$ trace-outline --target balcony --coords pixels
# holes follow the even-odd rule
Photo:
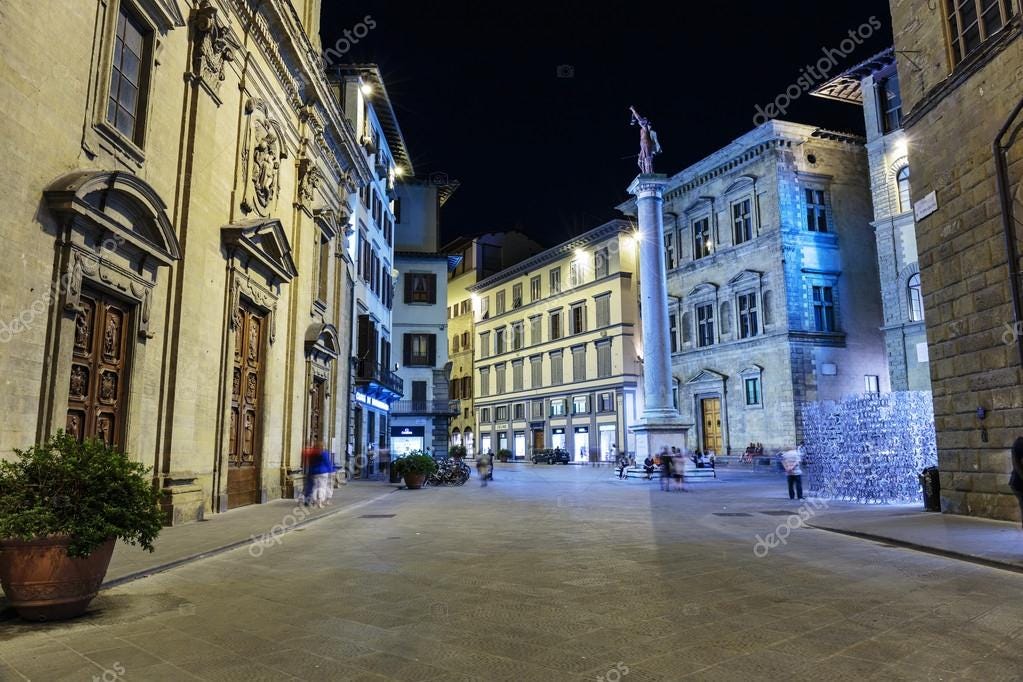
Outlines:
[[[395,403],[404,393],[403,381],[397,375],[378,363],[368,360],[361,360],[356,363],[355,381],[362,391],[369,396],[388,403]]]
[[[446,416],[452,417],[460,415],[460,401],[456,400],[399,400],[392,405],[391,414],[395,416]]]

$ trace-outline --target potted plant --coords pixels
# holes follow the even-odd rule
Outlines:
[[[463,445],[457,444],[450,447],[449,452],[449,456],[454,459],[459,460],[464,459],[467,455],[467,448]]]
[[[98,440],[81,442],[60,430],[44,442],[25,450],[15,450],[17,460],[0,462],[0,582],[7,597],[22,618],[39,621],[64,619],[80,615],[97,593],[105,575],[116,538],[153,552],[153,541],[163,526],[164,514],[159,507],[159,492],[154,487],[147,468]]]
[[[506,463],[514,457],[511,451],[507,449],[500,449],[497,454],[499,459],[502,463]]]
[[[419,450],[415,450],[397,460],[394,464],[396,471],[404,478],[406,489],[420,489],[428,477],[438,470],[436,461],[430,456]]]

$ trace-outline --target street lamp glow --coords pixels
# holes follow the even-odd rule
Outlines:
[[[575,249],[575,256],[576,260],[581,261],[585,260],[586,252],[582,249]]]
[[[394,170],[394,175],[397,177],[402,177],[404,174],[404,168],[400,166],[396,166]]]
[[[367,83],[363,83],[360,88],[361,93],[365,96],[369,96],[373,92],[373,88],[371,84]]]

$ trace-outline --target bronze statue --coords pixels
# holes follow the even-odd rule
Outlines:
[[[641,116],[633,106],[629,106],[633,116],[631,124],[640,126],[640,152],[638,158],[638,165],[642,174],[654,174],[653,159],[654,155],[661,153],[662,149],[658,141],[657,134],[652,128],[649,120]]]

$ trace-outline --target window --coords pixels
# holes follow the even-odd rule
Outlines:
[[[947,13],[951,55],[953,66],[958,64],[1005,25],[1016,10],[1010,0],[945,0],[945,9]]]
[[[564,416],[566,413],[566,403],[565,399],[552,399],[550,402],[550,416]]]
[[[519,361],[512,364],[513,374],[513,382],[512,391],[522,391],[524,387],[523,384],[523,361]]]
[[[696,307],[697,327],[697,342],[699,347],[706,347],[714,344],[714,308],[713,304],[707,304]]]
[[[393,213],[395,222],[400,223],[401,221],[401,197],[394,197],[392,205],[392,213]]]
[[[578,286],[581,282],[581,264],[580,260],[573,260],[569,266],[569,287],[573,287]]]
[[[607,276],[609,272],[609,260],[610,258],[609,249],[605,247],[596,251],[594,264],[595,278],[599,279]]]
[[[480,396],[485,397],[489,396],[490,385],[489,376],[490,372],[489,368],[480,368]]]
[[[449,395],[450,399],[455,400],[460,398],[460,381],[457,379],[451,379],[449,383]]]
[[[595,297],[596,313],[596,327],[599,329],[610,325],[610,294]]]
[[[550,340],[554,341],[562,338],[561,311],[552,311],[550,314]]]
[[[909,311],[909,317],[911,321],[917,322],[924,320],[924,312],[920,274],[918,273],[911,276],[908,281]]]
[[[543,400],[537,400],[532,402],[532,419],[543,419]]]
[[[588,405],[589,401],[587,396],[578,396],[573,398],[573,414],[581,414],[589,412]]]
[[[694,260],[709,256],[712,252],[712,243],[709,217],[706,217],[693,221],[692,225],[693,229],[693,245]]]
[[[908,212],[912,208],[910,184],[910,171],[909,166],[905,166],[898,171],[896,178],[899,201],[899,208],[900,212]]]
[[[524,344],[524,327],[522,322],[517,322],[512,324],[512,350],[520,350]]]
[[[480,415],[480,422],[485,423],[490,423],[490,412],[491,414],[490,408],[481,408],[479,413]]]
[[[676,263],[674,239],[674,233],[667,233],[664,238],[665,242],[665,251],[666,269],[669,270],[676,268]]]
[[[460,314],[468,314],[471,310],[471,299],[467,299],[462,301],[460,305]]]
[[[531,301],[534,302],[540,299],[542,295],[541,286],[541,278],[539,275],[532,277],[530,282],[531,286]]]
[[[571,334],[579,334],[586,331],[586,326],[585,322],[586,314],[585,304],[577,304],[571,308]]]
[[[328,297],[329,285],[330,242],[325,239],[320,241],[319,250],[318,276],[317,291],[317,300],[325,304]]]
[[[151,41],[151,31],[122,3],[120,8],[115,31],[109,90],[107,102],[106,121],[136,145],[141,146],[143,141],[143,122],[146,92],[148,87],[149,57]]]
[[[531,318],[530,319],[530,341],[531,345],[537,345],[542,343],[542,316],[536,316]]]
[[[563,356],[560,351],[556,352],[550,354],[551,372],[551,385],[559,385],[564,383],[563,372]]]
[[[521,420],[525,419],[525,407],[523,403],[517,403],[513,405],[513,418],[516,420]]]
[[[828,224],[826,206],[826,196],[824,190],[806,189],[805,194],[807,222],[807,226],[808,230],[817,232],[828,233]]]
[[[596,346],[597,350],[597,374],[598,378],[609,378],[612,374],[612,368],[611,345],[610,341],[601,343]]]
[[[523,288],[521,283],[513,285],[512,291],[512,299],[513,297],[512,305],[513,309],[519,308],[523,305],[522,292]]]
[[[744,379],[745,399],[745,404],[748,406],[761,405],[761,398],[760,379],[756,377]]]
[[[484,296],[480,301],[480,319],[484,320],[489,318],[489,296]]]
[[[598,395],[598,412],[614,412],[614,394],[610,392],[604,392],[599,394]]]
[[[405,273],[405,303],[422,304],[432,304],[436,303],[436,273]]]
[[[472,399],[472,381],[471,377],[461,377],[461,395],[468,399]],[[465,416],[468,416],[467,412]]]
[[[898,76],[894,72],[891,76],[885,77],[878,81],[876,88],[877,100],[882,133],[888,134],[902,127],[902,107]]]
[[[459,352],[459,342],[460,340],[458,336],[455,336],[451,341],[451,353],[455,353]]]
[[[542,356],[536,356],[531,359],[531,389],[536,389],[542,387]]]
[[[875,375],[865,375],[865,391],[868,393],[880,393],[879,380],[879,376]]]
[[[470,350],[470,332],[466,331],[462,333],[462,347],[466,350]]]
[[[669,326],[670,348],[670,352],[674,353],[678,352],[678,339],[677,316],[675,313],[669,314]]]
[[[435,364],[436,350],[436,336],[432,334],[403,334],[403,342],[404,364],[407,366],[431,366]]]
[[[738,245],[748,241],[752,239],[752,198],[746,198],[732,204],[733,238],[733,244]]]
[[[496,293],[495,302],[495,314],[500,315],[504,313],[506,309],[505,304],[505,291],[503,290]]]
[[[499,355],[505,352],[506,349],[505,344],[505,329],[502,327],[494,330],[494,338],[495,342],[494,347],[494,351],[495,355]]]
[[[496,395],[501,396],[506,392],[506,365],[502,363],[495,366],[495,371],[496,385],[495,387]]]
[[[549,275],[550,281],[550,294],[556,294],[561,292],[561,271],[560,267],[551,270]]]
[[[584,345],[581,347],[573,348],[572,352],[573,358],[573,382],[577,383],[586,380],[586,349]]]
[[[739,338],[750,338],[757,335],[758,331],[758,313],[755,293],[741,294],[737,298],[737,307],[739,319]]]
[[[833,288],[829,286],[820,286],[814,285],[812,288],[812,301],[814,317],[814,330],[820,332],[832,332],[836,330],[834,309]]]
[[[497,406],[495,409],[495,417],[496,421],[506,421],[508,418],[508,407],[505,405],[501,406]]]
[[[480,335],[481,343],[480,341],[481,354],[481,358],[485,359],[489,357],[490,355],[489,351],[490,347],[489,342],[490,336],[490,332],[482,332]]]

